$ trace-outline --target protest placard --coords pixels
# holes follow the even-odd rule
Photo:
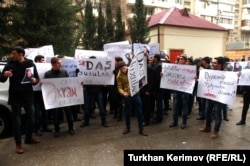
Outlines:
[[[237,88],[237,82],[238,78],[237,76],[237,72],[223,71],[214,70],[202,69],[200,71],[198,85],[197,96],[203,98],[209,99],[230,105],[233,105],[235,101]]]
[[[78,66],[79,70],[78,77],[81,77],[84,82],[84,84],[89,85],[114,85],[114,81],[115,77],[113,72],[115,68],[115,64],[114,59],[100,58],[96,59],[88,58],[82,58],[79,62]]]
[[[25,57],[28,59],[34,60],[34,58],[38,55],[43,55],[45,57],[45,61],[48,62],[50,61],[48,61],[50,58],[49,57],[54,57],[54,53],[53,46],[51,45],[48,45],[44,46],[36,48],[29,48],[25,49]],[[48,60],[47,59],[48,56]]]
[[[97,57],[95,58],[107,57],[107,55],[104,51],[100,51],[88,50],[77,49],[76,48],[74,57],[76,60],[80,60],[84,58],[88,58],[92,56]]]
[[[40,80],[44,78],[45,72],[46,72],[52,68],[50,63],[35,63],[39,77]],[[33,89],[34,91],[38,91],[42,89],[41,88],[40,83],[35,84],[37,85],[33,85]]]
[[[77,75],[76,76],[76,71],[78,64],[77,65],[77,60],[73,59],[63,58],[61,60],[61,68],[66,70],[68,73],[70,78],[71,77],[76,77]]]
[[[196,70],[196,66],[192,65],[182,65],[178,64],[162,63],[162,74],[160,86],[161,88],[175,90],[191,94],[193,93],[194,86],[195,84]]]
[[[128,69],[128,77],[130,89],[131,96],[132,96],[139,92],[140,89],[147,84],[147,60],[145,56],[144,57],[144,52],[143,49],[140,53],[139,51],[132,60],[130,65]]]
[[[81,84],[81,79],[77,78],[79,77],[75,77],[69,78],[71,77],[67,77],[63,78],[59,78],[43,79],[41,80],[42,84],[42,93],[46,111],[48,109],[49,109],[62,107],[74,105],[84,104],[83,87]]]
[[[141,44],[143,43],[133,43],[133,49],[135,54],[139,52],[140,52],[140,50],[144,49],[148,49],[146,50],[150,53],[148,54],[149,58],[150,58],[154,56],[154,54],[159,54],[160,52],[160,48],[159,43]]]
[[[129,44],[119,44],[115,43],[117,44],[112,44],[106,45],[104,46],[104,50],[110,58],[121,57],[126,64],[128,64],[129,60],[133,59],[132,58],[132,46]]]

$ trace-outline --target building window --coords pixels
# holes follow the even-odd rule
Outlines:
[[[244,0],[243,3],[243,5],[248,4],[250,4],[250,0]]]
[[[185,1],[184,4],[186,6],[190,6],[191,2],[189,2]]]
[[[242,20],[241,25],[242,26],[248,26],[249,28],[250,24],[250,21],[248,20]]]

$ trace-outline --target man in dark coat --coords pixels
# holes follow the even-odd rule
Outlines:
[[[23,107],[26,113],[27,117],[26,121],[27,123],[26,128],[25,139],[25,143],[28,144],[41,143],[38,139],[33,138],[32,136],[34,121],[34,116],[33,118],[34,110],[34,104],[33,89],[32,85],[34,85],[39,82],[39,78],[36,67],[33,62],[34,61],[24,58],[25,51],[22,47],[18,46],[12,49],[12,59],[6,64],[0,77],[0,82],[5,82],[9,77],[9,96],[8,103],[11,107],[13,121],[14,137],[16,145],[16,152],[19,154],[25,153],[22,145],[21,136],[22,135],[21,130],[21,108]],[[28,83],[21,83],[24,77],[27,69],[33,69],[33,75]]]

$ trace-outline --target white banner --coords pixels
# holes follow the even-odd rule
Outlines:
[[[144,58],[144,51],[142,51],[137,54],[136,55],[132,60],[130,65],[128,69],[128,77],[130,89],[131,96],[132,96],[139,92],[140,89],[147,84],[147,60],[145,56]]]
[[[46,111],[48,109],[63,107],[67,106],[84,104],[83,87],[81,84],[81,80],[77,77],[67,77],[63,78],[59,78],[43,79],[41,80],[42,84],[42,93]]]
[[[51,45],[45,45],[47,46],[43,46],[38,48],[29,48],[25,49],[25,57],[28,59],[30,59],[34,61],[34,58],[38,55],[43,55],[45,57],[45,61],[47,62],[51,62],[49,60],[51,59],[49,58],[48,59],[47,61],[47,57],[52,57],[54,57],[54,53],[53,46]]]
[[[160,48],[159,43],[144,44],[138,43],[134,43],[133,46],[134,53],[137,53],[141,51],[139,50],[146,48],[149,52],[149,58],[153,57],[155,53],[156,54],[159,54],[160,52]]]
[[[51,69],[52,67],[50,63],[35,63],[39,77],[40,80],[44,78],[45,72]],[[42,90],[41,89],[40,83],[37,83],[37,84],[33,86],[33,90],[36,91]]]
[[[127,64],[129,59],[132,59],[132,46],[129,44],[107,44],[109,45],[104,45],[104,50],[107,54],[109,57],[113,58],[117,57],[121,57],[126,64]]]
[[[95,56],[97,58],[103,57],[107,57],[107,55],[104,51],[100,51],[86,50],[77,49],[75,50],[75,54],[74,56],[76,60],[81,60],[83,58],[88,58],[92,56]]]
[[[85,85],[114,85],[114,82],[115,76],[113,72],[115,69],[115,64],[114,59],[100,58],[96,59],[88,58],[84,58],[80,60],[79,61],[78,67],[79,69],[78,77],[81,77]]]
[[[235,101],[237,88],[237,82],[238,78],[237,76],[237,72],[221,71],[215,70],[202,69],[200,72],[199,76],[198,87],[197,96],[200,97],[213,100],[216,101],[226,104],[231,105],[233,105]]]
[[[162,63],[162,70],[163,76],[162,74],[160,86],[161,88],[175,90],[191,94],[193,93],[194,86],[195,84],[196,70],[196,66],[194,65],[182,65],[178,64]]]

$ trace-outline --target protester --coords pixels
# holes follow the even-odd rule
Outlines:
[[[48,110],[45,109],[44,104],[44,103],[41,90],[38,90],[34,91],[34,97],[35,117],[35,131],[36,135],[40,136],[42,135],[42,131],[47,132],[52,132],[52,131],[48,126]],[[41,55],[37,55],[34,60],[37,63],[43,63],[45,62],[44,58],[45,57]]]
[[[16,153],[20,154],[24,153],[24,149],[22,145],[22,141],[21,138],[22,134],[21,129],[21,108],[23,107],[25,111],[27,120],[26,118],[25,142],[27,144],[33,144],[40,143],[40,140],[33,138],[32,135],[34,123],[34,104],[33,89],[32,85],[34,85],[39,82],[39,78],[36,67],[32,60],[27,59],[24,57],[25,51],[21,46],[17,46],[12,49],[12,53],[11,60],[7,62],[0,77],[0,82],[5,82],[9,77],[9,96],[8,103],[11,107],[13,124],[14,133],[14,138],[16,145]],[[33,77],[31,77],[29,83],[23,84],[22,83],[23,78],[26,73],[25,73],[28,68],[33,68]]]
[[[141,100],[139,94],[134,94],[136,95],[132,96],[131,97],[129,84],[128,77],[128,69],[125,63],[125,62],[122,61],[118,63],[119,71],[117,77],[117,85],[119,93],[123,96],[125,103],[126,121],[126,127],[122,134],[127,134],[129,133],[131,129],[130,126],[130,114],[132,105],[134,105],[137,115],[138,124],[139,130],[139,134],[143,135],[144,136],[148,136],[148,135],[144,129],[143,122],[142,107]]]
[[[44,77],[45,79],[56,78],[69,77],[67,70],[61,69],[61,62],[60,58],[56,57],[53,57],[51,60],[52,69],[46,72]],[[60,109],[56,108],[55,108],[51,110],[53,112],[54,122],[54,137],[56,137],[56,138],[60,136],[60,125],[59,127],[60,122],[59,121]],[[74,135],[73,120],[72,114],[69,107],[65,106],[67,107],[63,107],[64,112],[65,112],[68,123],[68,132],[70,135]]]
[[[206,120],[205,127],[201,128],[200,129],[201,132],[209,132],[211,131],[212,113],[214,109],[215,117],[215,124],[214,129],[212,133],[211,138],[214,139],[218,138],[222,119],[222,111],[223,103],[220,103],[220,102],[208,99],[206,101]],[[216,57],[212,63],[213,70],[223,70],[224,65],[224,61],[223,57]]]
[[[170,127],[174,127],[178,125],[178,116],[179,112],[182,112],[182,116],[183,116],[182,122],[181,129],[185,129],[187,124],[188,114],[188,102],[189,94],[184,92],[176,91],[174,91],[174,101],[173,118],[173,122],[168,126]],[[179,56],[179,60],[178,64],[185,65],[187,61],[187,56],[186,54],[182,54]]]
[[[114,114],[113,118],[116,119],[118,120],[116,121],[121,121],[122,119],[123,106],[122,101],[122,97],[118,91],[117,86],[117,82],[116,78],[119,71],[118,64],[118,62],[123,61],[121,57],[115,57],[115,67],[114,74],[115,76],[114,85],[110,85],[109,88],[109,96],[110,108],[110,112],[113,112]]]
[[[84,104],[85,102],[84,122],[79,126],[81,127],[85,127],[89,126],[89,120],[92,113],[92,112],[93,105],[96,101],[100,112],[101,118],[101,125],[104,127],[108,127],[108,124],[106,120],[106,114],[103,101],[103,86],[105,85],[85,85],[84,88]],[[96,59],[95,55],[88,58]]]
[[[154,74],[152,90],[154,95],[156,106],[156,117],[155,117],[153,122],[151,123],[162,123],[163,117],[163,91],[165,91],[161,88],[160,87],[161,76],[162,68],[161,55],[159,54],[155,54],[152,59],[152,65],[151,63],[153,70],[153,76]]]
[[[207,99],[203,98],[199,98],[198,102],[199,106],[199,113],[200,117],[195,120],[205,120],[205,116],[206,102]],[[206,57],[208,56],[204,57],[201,59],[201,65],[199,70],[206,69],[211,69],[210,63],[211,61],[210,62],[210,57]]]

